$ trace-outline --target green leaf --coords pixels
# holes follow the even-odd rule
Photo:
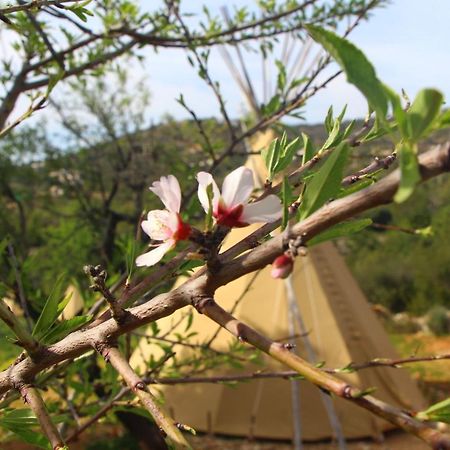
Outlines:
[[[192,311],[190,311],[188,315],[186,326],[184,331],[187,332],[191,327],[193,323],[194,316]]]
[[[50,446],[48,440],[42,435],[31,430],[31,427],[38,425],[38,422],[33,412],[29,409],[19,408],[21,409],[3,410],[0,419],[0,426],[7,430],[12,432],[15,434],[21,439],[31,445],[44,449],[49,450]]]
[[[333,115],[333,106],[331,105],[328,110],[327,113],[326,117],[324,122],[325,128],[328,134],[330,134],[333,128],[333,122],[334,124]]]
[[[285,141],[280,142],[281,149],[280,150],[279,158],[274,168],[274,172],[275,174],[280,172],[290,165],[294,157],[295,153],[299,150],[300,146],[300,138],[298,137],[296,138],[288,144],[286,144],[286,135],[284,132]]]
[[[277,138],[271,142],[269,146],[262,150],[261,155],[262,157],[268,172],[268,178],[270,181],[273,179],[274,171],[275,166],[278,160],[280,149],[279,139]]]
[[[309,136],[305,133],[302,133],[303,145],[303,152],[302,165],[303,165],[307,162],[312,159],[316,152],[316,151]]]
[[[415,142],[426,134],[427,131],[431,128],[438,117],[443,101],[443,97],[442,93],[434,89],[422,89],[417,95],[407,113],[408,138],[414,142]]]
[[[49,442],[45,436],[39,433],[33,431],[28,428],[19,427],[13,426],[4,426],[4,427],[18,436],[22,440],[27,443],[39,448],[47,450],[51,449]]]
[[[33,412],[29,409],[20,408],[18,409],[6,410],[2,412],[2,417],[1,415],[0,422],[3,424],[7,423],[8,424],[25,425],[29,426],[39,424]]]
[[[86,324],[92,319],[93,315],[87,315],[85,316],[77,316],[67,320],[64,320],[52,327],[49,332],[44,335],[41,339],[43,343],[47,344],[51,344],[61,339],[69,334],[73,331]]]
[[[366,98],[369,104],[381,119],[385,118],[388,106],[386,96],[382,85],[376,74],[375,70],[362,51],[355,46],[350,42],[334,33],[313,25],[306,25],[306,28],[312,38],[324,47],[337,62],[346,73],[348,82],[356,86]]]
[[[400,133],[403,138],[406,138],[408,135],[407,121],[406,114],[402,106],[400,96],[396,94],[393,90],[386,85],[383,85],[384,89],[387,96],[392,106],[392,111],[397,123]]]
[[[371,178],[366,178],[359,181],[350,185],[350,186],[344,189],[342,189],[336,197],[337,198],[342,198],[367,187],[375,183],[376,181],[372,175]]]
[[[372,220],[368,218],[363,219],[340,223],[321,233],[317,236],[308,241],[308,246],[312,246],[326,241],[345,236],[358,232],[372,224]]]
[[[349,148],[346,143],[342,143],[334,150],[321,167],[314,175],[311,181],[307,184],[302,203],[299,212],[299,220],[303,220],[320,207],[328,200],[334,196],[339,192],[341,182],[343,175],[343,171],[348,155]]]
[[[434,128],[437,129],[441,129],[450,127],[450,109],[447,109],[441,113],[434,123]]]
[[[441,422],[450,423],[450,397],[446,399],[431,406],[427,409],[416,414],[416,418],[423,421],[434,421]]]
[[[59,306],[60,304],[59,300],[60,300],[63,294],[65,288],[66,280],[65,275],[61,275],[57,280],[53,287],[52,291],[47,300],[35,326],[32,335],[37,337],[38,339],[47,331],[48,331],[53,324],[57,319],[62,310]],[[66,298],[60,303],[65,304]]]
[[[283,230],[285,229],[288,223],[289,219],[289,207],[293,200],[293,195],[292,190],[289,184],[288,178],[286,175],[283,179],[282,188],[282,192],[283,212],[281,228]]]
[[[286,85],[286,80],[287,78],[286,71],[285,67],[281,61],[277,60],[276,59],[275,63],[278,69],[277,83],[278,91],[283,92]]]
[[[300,145],[300,139],[296,138],[288,144],[287,141],[287,135],[285,131],[281,138],[274,139],[268,147],[262,150],[261,155],[268,171],[268,178],[271,182],[275,175],[285,169],[291,163],[294,156]]]
[[[416,185],[421,179],[418,166],[417,151],[415,146],[407,143],[402,143],[398,151],[401,175],[399,187],[394,197],[395,202],[400,203],[409,198],[413,191]]]
[[[264,104],[262,109],[264,116],[270,116],[278,110],[281,104],[280,96],[276,93],[265,106]]]

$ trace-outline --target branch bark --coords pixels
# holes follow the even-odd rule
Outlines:
[[[284,251],[282,236],[278,236],[238,258],[224,263],[220,269],[211,276],[204,268],[178,288],[168,293],[159,295],[144,304],[130,309],[126,322],[119,324],[111,318],[91,328],[76,331],[52,346],[41,350],[35,359],[27,358],[0,373],[0,394],[32,380],[35,375],[57,363],[80,355],[88,351],[106,336],[112,340],[141,326],[172,314],[175,310],[196,302],[202,293],[211,298],[217,288],[252,271],[259,269],[270,263]],[[372,397],[358,397],[359,391],[352,388],[346,391],[341,381],[306,364],[292,355],[279,344],[273,344],[265,338],[260,342],[258,336],[246,331],[245,339],[249,342],[262,343],[264,348],[292,368],[299,371],[309,379],[319,382],[323,388],[336,392],[365,408],[401,426],[409,431],[413,431],[429,442],[433,442],[436,448],[450,448],[449,441],[430,428],[424,429],[425,425],[420,426],[410,417],[404,413],[385,405]],[[398,169],[372,186],[344,198],[333,201],[323,207],[302,222],[292,226],[291,237],[303,236],[306,241],[331,226],[339,222],[371,208],[391,201],[398,187],[400,175]],[[450,141],[421,155],[419,162],[421,176],[423,181],[450,170]],[[220,318],[224,325],[240,335],[242,327],[232,318],[213,312],[214,318]],[[145,279],[141,285],[136,287],[133,294],[137,297],[149,286]],[[125,296],[130,300],[130,291]]]
[[[40,424],[41,428],[51,443],[53,450],[63,449],[65,445],[56,427],[53,423],[50,417],[43,400],[38,390],[33,386],[24,384],[20,388],[20,393],[25,403],[28,404],[35,414]]]
[[[192,448],[186,440],[177,426],[178,425],[168,414],[160,404],[159,406],[155,397],[153,396],[144,382],[134,371],[129,364],[127,360],[116,347],[101,344],[97,344],[96,349],[101,353],[105,360],[111,364],[122,377],[130,390],[136,394],[142,404],[148,411],[162,431],[167,435],[166,439],[168,444],[175,449],[186,450],[192,450]]]
[[[441,450],[450,449],[450,436],[432,428],[427,424],[415,419],[405,412],[373,397],[341,380],[310,364],[295,354],[290,352],[286,345],[272,341],[237,319],[223,309],[210,297],[200,297],[194,301],[194,305],[200,313],[204,314],[224,328],[240,340],[249,343],[283,364],[293,369],[303,377],[322,389],[337,396],[351,401],[415,435],[429,444],[434,450]]]

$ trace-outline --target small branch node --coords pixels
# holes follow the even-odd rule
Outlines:
[[[204,312],[208,305],[216,303],[212,297],[206,296],[201,296],[199,295],[192,300],[192,304],[197,311],[201,314],[204,314]]]
[[[146,384],[141,380],[142,381],[138,381],[134,386],[134,389],[132,389],[136,392],[138,390],[146,390]]]
[[[129,317],[129,312],[123,309],[106,284],[107,274],[106,270],[100,265],[94,266],[90,265],[86,265],[83,269],[86,274],[90,277],[93,282],[93,284],[89,286],[92,291],[100,292],[108,303],[111,310],[112,316],[116,321],[119,325],[123,325]]]

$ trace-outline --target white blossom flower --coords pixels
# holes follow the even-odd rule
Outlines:
[[[154,182],[149,189],[158,196],[166,207],[166,210],[154,210],[149,212],[146,220],[142,221],[141,225],[144,232],[153,240],[162,241],[157,246],[148,252],[141,255],[136,259],[136,266],[152,266],[161,260],[165,253],[175,247],[177,241],[186,239],[189,237],[191,230],[190,226],[182,221],[179,213],[181,204],[181,192],[178,180],[172,175],[165,177],[161,177],[159,181]]]
[[[254,188],[253,172],[244,166],[241,166],[226,176],[222,186],[222,191],[221,193],[211,174],[206,172],[200,172],[197,174],[198,188],[198,197],[205,211],[209,212],[209,204],[207,192],[207,187],[212,184],[212,215],[216,220],[217,224],[229,227],[244,227],[252,223],[273,222],[281,217],[281,206],[279,198],[274,195],[269,195],[260,201],[248,203],[249,198]]]

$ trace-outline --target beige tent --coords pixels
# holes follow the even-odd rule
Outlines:
[[[341,368],[352,362],[364,362],[377,357],[393,358],[397,357],[388,337],[338,252],[332,243],[325,243],[311,249],[305,257],[298,257],[290,280],[284,281],[271,279],[269,266],[255,274],[249,274],[219,289],[216,295],[217,302],[227,310],[233,309],[237,317],[271,338],[278,339],[296,336],[293,340],[300,355],[314,362],[324,361],[328,367]],[[251,436],[276,439],[292,439],[296,430],[294,426],[294,410],[299,409],[302,440],[319,440],[336,437],[336,425],[330,425],[334,419],[346,438],[377,437],[392,426],[382,420],[344,400],[334,398],[330,408],[319,389],[305,382],[295,382],[283,379],[260,379],[231,387],[221,384],[163,386],[162,392],[176,419],[200,431],[239,436]],[[404,369],[373,368],[349,374],[342,374],[342,378],[361,388],[376,387],[376,396],[392,404],[409,409],[417,409],[423,406],[422,396]],[[195,313],[194,323],[189,331],[198,333],[187,343],[202,344],[209,341],[219,328],[210,319]],[[181,333],[185,326],[186,310],[180,310],[172,316],[158,321],[159,333],[169,340],[177,340],[176,333]],[[160,349],[143,338],[132,359],[133,365],[143,367],[143,362],[153,356],[158,358]],[[226,241],[225,249],[254,231],[258,225],[241,229],[234,229]],[[225,352],[234,338],[221,329],[211,347]],[[256,372],[262,368],[249,364],[243,371],[229,368],[216,369],[207,374],[213,376]],[[266,357],[264,363],[265,371],[285,370],[280,364]],[[177,357],[189,359],[193,351],[187,346],[176,346]],[[256,173],[260,173],[261,167],[257,159],[250,159],[248,163]],[[273,137],[270,133],[263,133],[254,147]]]
[[[378,357],[393,358],[397,357],[387,335],[379,323],[363,294],[333,244],[328,242],[310,249],[306,257],[297,257],[293,274],[285,281],[271,279],[269,266],[254,274],[249,274],[219,289],[216,294],[217,303],[245,322],[274,340],[287,339],[296,344],[295,352],[312,362],[325,362],[328,367],[341,368],[352,362],[364,362]],[[311,441],[336,438],[341,449],[345,448],[345,439],[372,437],[378,438],[386,430],[393,428],[390,424],[342,399],[333,399],[306,381],[264,378],[229,387],[223,384],[193,384],[162,387],[161,391],[175,419],[200,431],[236,436],[294,440],[295,448],[301,448],[301,440]],[[375,396],[392,404],[409,409],[420,409],[423,405],[422,395],[404,369],[372,368],[353,373],[341,373],[342,378],[361,388],[376,388]],[[211,347],[219,351],[226,351],[235,338],[223,330],[218,331],[217,325],[207,318],[194,312],[194,320],[190,331],[198,333],[183,343],[190,345],[207,343],[217,333]],[[177,332],[184,333],[186,308],[157,322],[161,336],[170,341],[178,339]],[[152,340],[142,339],[131,360],[134,366],[145,370],[145,360],[161,357],[161,350]],[[259,115],[253,87],[248,77],[241,77],[226,51],[224,57],[245,96],[253,113]],[[234,374],[251,373],[262,368],[249,363],[242,371],[228,367],[211,370],[206,375],[216,376]],[[251,156],[247,162],[258,179],[260,187],[266,178],[260,156]],[[245,228],[232,230],[225,243],[225,249],[254,231],[257,225]],[[268,129],[249,144],[252,150],[260,150],[269,144],[276,135]],[[178,359],[191,357],[194,350],[186,345],[174,345]],[[265,356],[264,371],[287,370],[276,362]],[[304,47],[304,54],[300,59],[305,59],[311,47],[308,42]],[[241,72],[245,73],[244,58],[240,58]]]

